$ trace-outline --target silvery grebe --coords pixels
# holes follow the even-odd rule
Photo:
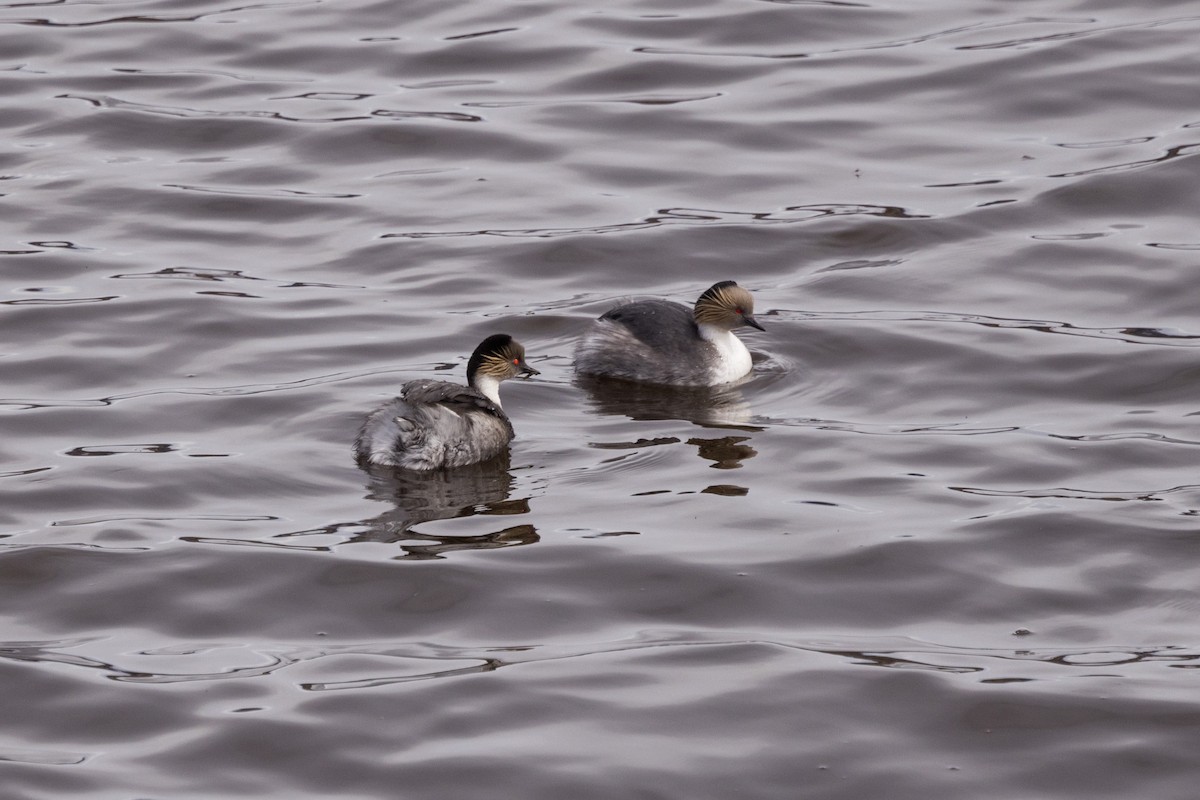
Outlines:
[[[712,386],[734,381],[750,372],[752,364],[749,350],[731,331],[746,325],[763,330],[753,315],[753,296],[733,281],[724,281],[715,284],[702,294],[692,310],[681,304],[659,299],[641,300],[620,305],[603,314],[583,336],[575,350],[575,370],[582,374],[656,384],[691,386]]]
[[[360,463],[424,470],[458,467],[487,460],[502,453],[515,434],[511,422],[501,406],[498,389],[502,381],[520,375],[540,374],[525,362],[523,346],[507,334],[488,336],[473,352],[467,364],[467,386],[424,378],[404,383],[399,396],[382,405],[368,416],[355,441],[355,453]]]

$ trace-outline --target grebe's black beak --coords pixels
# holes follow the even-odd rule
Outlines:
[[[761,331],[765,331],[761,324],[755,319],[753,315],[748,314],[744,314],[742,318],[744,323]]]
[[[519,367],[519,377],[527,377],[540,374],[540,372],[522,361]]]

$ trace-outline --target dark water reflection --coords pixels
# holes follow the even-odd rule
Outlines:
[[[582,376],[575,376],[576,384],[587,393],[587,399],[595,413],[607,415],[622,415],[634,420],[683,420],[707,427],[739,428],[753,431],[763,429],[753,425],[753,415],[750,405],[737,384],[714,387],[678,387],[660,386]]]
[[[405,558],[438,558],[453,551],[496,548],[536,543],[540,538],[534,526],[529,524],[509,525],[493,532],[466,536],[452,535],[441,537],[415,530],[422,523],[481,515],[503,517],[530,514],[528,498],[510,499],[515,484],[507,454],[487,462],[454,469],[420,473],[399,469],[371,468],[368,498],[393,504],[394,508],[359,524],[364,528],[344,543],[368,542],[399,544]]]
[[[1196,8],[1183,0],[1138,5],[1082,0],[884,6],[858,2],[381,3],[62,2],[0,4],[0,462],[0,796],[21,800],[165,798],[779,798],[1195,797],[1200,529],[1195,188],[1200,182]],[[503,391],[518,437],[503,461],[430,476],[358,470],[349,448],[362,415],[414,376],[462,380],[471,347],[497,330],[520,338],[540,376]],[[622,298],[651,295],[685,302],[727,277],[753,290],[766,331],[746,336],[756,370],[737,386],[681,391],[575,380],[570,353],[587,323]]]

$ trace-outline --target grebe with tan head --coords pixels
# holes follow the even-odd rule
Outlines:
[[[540,374],[525,362],[525,352],[522,345],[506,334],[488,336],[473,352],[467,364],[467,386],[422,378],[403,384],[400,395],[381,406],[368,416],[355,441],[355,453],[360,464],[398,467],[416,470],[430,470],[463,466],[488,460],[502,453],[515,435],[511,422],[501,406],[498,389],[501,382],[512,377]]]
[[[603,314],[582,337],[575,350],[575,368],[578,373],[645,383],[685,386],[713,386],[733,381],[749,373],[752,366],[750,352],[733,331],[745,325],[764,330],[753,316],[753,295],[733,281],[723,281],[713,285],[702,294],[691,310],[682,304],[659,299],[641,300],[620,305]]]

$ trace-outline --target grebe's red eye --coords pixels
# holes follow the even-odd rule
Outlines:
[[[740,314],[744,314],[743,308],[739,307],[737,308],[736,309],[736,313]]]
[[[520,361],[519,359],[513,359],[512,362],[515,365],[519,365]]]

